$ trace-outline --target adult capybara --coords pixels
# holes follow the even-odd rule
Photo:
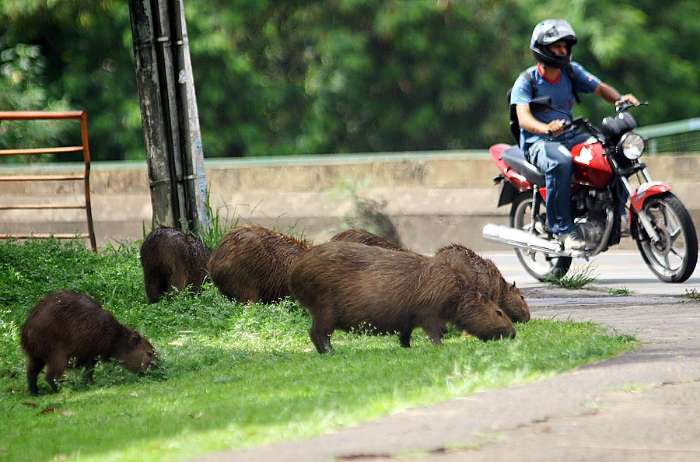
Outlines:
[[[334,241],[355,242],[371,246],[375,246],[393,250],[404,250],[398,245],[390,240],[363,229],[353,228],[341,232],[333,236],[329,241]]]
[[[521,292],[514,284],[507,283],[493,261],[482,257],[472,250],[458,244],[452,244],[438,250],[434,258],[447,264],[456,271],[464,275],[468,282],[475,286],[476,290],[481,292],[486,296],[496,301],[501,309],[515,322],[527,322],[530,318],[529,308]]]
[[[75,366],[84,368],[84,377],[88,383],[92,382],[92,377],[95,365],[98,360],[108,360],[114,358],[122,362],[126,368],[133,372],[144,373],[154,362],[155,352],[153,346],[140,334],[119,323],[110,312],[106,311],[92,297],[69,291],[62,291],[45,296],[31,311],[21,331],[21,343],[27,357],[27,380],[30,393],[34,395],[38,393],[37,376],[47,364],[46,380],[54,391],[58,391],[58,380],[66,368],[69,360],[75,360]]]
[[[511,321],[498,307],[495,302],[486,299],[467,285],[464,278],[446,264],[437,260],[410,252],[396,251],[349,242],[330,242],[313,247],[297,259],[291,270],[289,285],[293,295],[312,315],[311,339],[320,354],[331,350],[330,337],[335,329],[347,330],[365,326],[378,333],[398,333],[402,347],[410,347],[411,333],[415,327],[421,327],[435,344],[440,343],[448,322],[483,340],[515,336],[515,330]]]
[[[289,269],[296,258],[308,249],[308,243],[257,225],[246,225],[234,229],[223,238],[219,246],[213,252],[209,262],[209,274],[221,293],[232,299],[244,302],[248,301],[270,303],[289,295],[288,283]]]
[[[145,239],[140,249],[140,258],[143,269],[146,295],[150,304],[158,301],[164,293],[174,288],[181,290],[190,285],[194,292],[199,292],[206,277],[206,269],[210,252],[199,237],[173,228],[159,228],[152,231]]]

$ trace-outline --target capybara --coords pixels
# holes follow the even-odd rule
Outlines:
[[[329,241],[335,241],[354,242],[372,246],[376,246],[393,250],[404,250],[398,245],[390,240],[363,229],[353,228],[341,232],[333,236]]]
[[[34,395],[38,393],[37,376],[47,364],[46,379],[53,391],[58,391],[58,380],[66,368],[69,360],[75,360],[75,366],[84,368],[84,377],[87,383],[92,382],[94,367],[98,360],[118,359],[128,370],[141,374],[154,364],[155,352],[149,341],[138,333],[119,323],[110,312],[106,311],[91,297],[70,291],[62,291],[45,296],[32,310],[22,328],[21,335],[21,343],[27,357],[27,380],[30,393]]]
[[[232,299],[243,302],[248,301],[270,303],[289,295],[288,283],[289,269],[296,258],[308,249],[308,243],[257,225],[246,225],[234,229],[223,238],[220,244],[213,252],[209,262],[209,275],[222,294]]]
[[[435,255],[436,259],[445,262],[456,271],[464,275],[469,283],[475,285],[476,290],[496,301],[501,309],[515,322],[527,322],[530,318],[529,308],[520,290],[513,284],[508,284],[495,264],[491,260],[482,257],[472,250],[458,244],[452,244],[438,250]]]
[[[412,332],[415,327],[421,327],[435,344],[440,344],[448,322],[483,340],[516,336],[512,321],[498,307],[494,301],[488,300],[467,286],[464,278],[446,264],[412,252],[396,251],[349,242],[329,242],[312,248],[297,259],[291,270],[289,283],[292,294],[312,315],[311,340],[320,354],[331,350],[330,337],[335,329],[348,330],[365,327],[379,333],[398,333],[402,347],[409,347]]]
[[[207,265],[210,254],[209,250],[199,237],[176,229],[163,227],[153,230],[145,239],[140,249],[140,258],[143,269],[146,295],[149,303],[156,303],[164,293],[174,288],[181,290],[188,286],[195,292],[199,292],[206,277]]]

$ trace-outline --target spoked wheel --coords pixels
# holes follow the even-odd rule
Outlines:
[[[516,247],[515,252],[518,259],[528,273],[541,282],[556,277],[560,277],[566,274],[572,264],[572,258],[551,256],[544,253]],[[543,238],[548,238],[546,231],[546,214],[537,210],[534,224],[532,220],[532,213],[533,199],[531,193],[525,192],[516,197],[512,204],[510,216],[510,227],[530,232],[534,227],[536,236]]]
[[[696,267],[698,250],[698,243],[695,227],[687,210],[678,198],[669,192],[648,199],[643,208],[660,238],[658,242],[652,242],[639,220],[635,218],[634,230],[637,237],[636,243],[646,264],[659,279],[665,282],[683,282],[691,276]]]

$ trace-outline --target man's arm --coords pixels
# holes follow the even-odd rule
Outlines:
[[[601,82],[595,90],[594,93],[602,98],[608,102],[615,104],[619,102],[627,102],[632,104],[636,106],[640,104],[638,99],[634,95],[630,94],[621,95],[616,89],[609,85],[603,82]]]
[[[528,104],[516,104],[516,110],[519,124],[521,128],[533,134],[552,135],[558,135],[564,127],[566,121],[562,120],[555,120],[548,123],[544,123],[536,119],[533,115]]]

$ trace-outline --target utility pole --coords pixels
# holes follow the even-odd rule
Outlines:
[[[207,187],[204,169],[203,153],[184,10],[184,0],[129,0],[129,6],[136,67],[136,74],[145,139],[154,224],[158,226],[173,226],[185,231],[197,230],[202,231],[209,227],[210,219],[207,208]]]

